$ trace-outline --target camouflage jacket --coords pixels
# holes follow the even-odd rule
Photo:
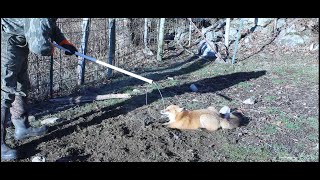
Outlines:
[[[52,40],[59,44],[65,38],[63,34],[56,24],[56,18],[1,18],[1,32],[10,35],[16,35],[21,37],[25,39],[31,52],[38,54],[38,55],[49,56],[51,55],[52,48],[50,42]]]

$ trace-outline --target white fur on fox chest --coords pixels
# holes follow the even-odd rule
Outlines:
[[[176,121],[176,114],[169,113],[171,114],[168,115],[169,120],[168,124],[172,123]]]

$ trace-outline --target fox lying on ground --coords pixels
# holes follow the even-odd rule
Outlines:
[[[229,113],[223,114],[219,113],[213,106],[210,106],[206,109],[195,110],[191,111],[185,110],[176,105],[169,105],[166,109],[161,111],[161,114],[165,115],[169,118],[169,122],[163,124],[170,128],[181,129],[181,130],[186,129],[193,129],[204,128],[210,131],[214,131],[220,128],[227,129],[232,129],[240,126],[241,122],[241,117],[237,116],[233,113]]]

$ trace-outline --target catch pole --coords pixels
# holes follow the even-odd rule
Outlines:
[[[93,62],[104,66],[115,70],[125,74],[141,80],[146,82],[150,84],[154,83],[153,82],[153,80],[149,79],[146,78],[141,76],[125,70],[112,65],[96,59],[85,55],[78,52],[75,52],[75,55],[77,55],[86,59]],[[69,50],[55,43],[53,43],[54,46],[60,49],[65,51],[70,52]]]

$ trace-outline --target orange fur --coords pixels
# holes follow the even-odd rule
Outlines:
[[[195,129],[204,128],[210,131],[214,131],[220,128],[220,127],[226,129],[232,129],[238,127],[240,124],[240,118],[239,118],[231,113],[230,115],[230,119],[225,119],[221,117],[219,112],[212,106],[208,107],[207,109],[203,109],[190,111],[184,110],[178,106],[176,105],[170,105],[164,110],[160,113],[167,115],[169,119],[169,122],[163,124],[166,125],[170,128],[181,129]]]

